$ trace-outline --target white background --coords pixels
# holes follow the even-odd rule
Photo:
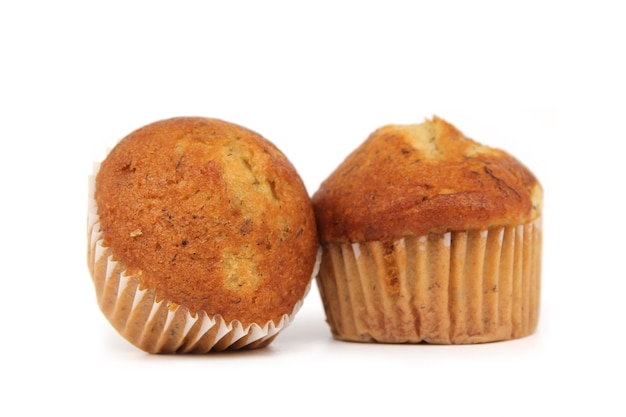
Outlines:
[[[624,223],[624,122],[626,113],[625,14],[617,1],[368,1],[80,2],[56,1],[0,2],[0,164],[1,272],[0,415],[116,415],[125,416],[246,414],[301,415],[543,415],[547,414],[626,415],[623,397],[626,387],[624,293],[626,289]],[[331,339],[315,285],[294,323],[266,349],[251,352],[197,356],[152,356],[139,351],[116,334],[98,309],[85,261],[87,178],[93,163],[121,138],[142,125],[171,116],[196,115],[221,118],[255,130],[276,144],[296,166],[311,194],[344,157],[378,127],[390,123],[417,123],[435,114],[450,121],[468,136],[488,145],[506,149],[531,168],[545,189],[543,294],[539,328],[533,336],[521,340],[476,346],[368,345],[338,342]]]

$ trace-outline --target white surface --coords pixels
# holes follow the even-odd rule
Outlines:
[[[0,4],[0,158],[2,282],[0,364],[0,415],[213,415],[218,413],[290,415],[426,414],[539,415],[546,413],[624,416],[624,318],[624,220],[623,214],[625,82],[623,14],[616,1],[449,2],[300,2],[107,2],[97,6],[90,2],[36,1]],[[372,131],[383,124],[418,122],[437,113],[480,142],[509,150],[535,172],[545,187],[543,295],[540,324],[536,335],[518,341],[474,346],[408,346],[362,345],[332,341],[315,286],[293,324],[265,351],[201,356],[150,356],[133,348],[115,333],[98,311],[85,260],[86,188],[91,165],[123,136],[140,126],[165,117],[191,115],[218,117],[254,129],[275,143],[293,161],[311,192]]]

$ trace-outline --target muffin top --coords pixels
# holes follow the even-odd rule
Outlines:
[[[142,288],[155,289],[159,300],[188,307],[192,313],[205,310],[209,316],[220,314],[227,322],[238,320],[245,326],[251,323],[265,324],[269,319],[278,323],[284,314],[291,314],[296,303],[304,297],[312,275],[318,247],[316,225],[310,198],[301,179],[288,159],[270,142],[255,132],[221,120],[195,117],[166,119],[140,128],[121,140],[102,163],[96,178],[95,196],[104,246],[111,248],[114,258],[127,267],[127,274],[140,277]]]
[[[408,125],[389,125],[376,130],[364,143],[351,153],[337,169],[324,181],[312,198],[321,241],[330,242],[357,242],[381,240],[394,240],[409,235],[421,236],[430,233],[472,230],[526,223],[540,216],[542,205],[542,189],[534,175],[516,159],[504,151],[484,146],[466,137],[453,126],[440,118],[435,117],[420,124]]]

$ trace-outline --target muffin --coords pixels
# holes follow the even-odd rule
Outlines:
[[[317,232],[310,196],[294,167],[275,145],[253,131],[221,120],[196,117],[182,117],[155,122],[132,132],[118,143],[95,170],[89,198],[88,239],[88,264],[102,313],[122,336],[139,348],[149,353],[202,352],[260,348],[269,344],[292,320],[302,303],[319,263]]]
[[[540,296],[542,188],[534,175],[514,157],[503,151],[484,146],[466,137],[453,126],[440,118],[435,117],[420,124],[385,126],[375,131],[323,182],[312,198],[323,255],[317,282],[328,323],[334,338],[345,341],[395,343],[469,344],[514,339],[531,334],[537,327]]]

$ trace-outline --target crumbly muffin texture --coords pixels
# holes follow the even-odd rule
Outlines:
[[[141,278],[141,287],[156,290],[157,299],[186,306],[192,314],[199,312],[220,316],[227,322],[237,320],[245,326],[251,323],[277,322],[285,315],[291,314],[295,304],[303,298],[310,281],[318,248],[316,226],[309,195],[291,163],[273,144],[256,133],[237,125],[216,119],[188,117],[164,120],[141,128],[121,140],[102,163],[96,178],[95,196],[104,246],[112,249],[115,260],[123,263],[127,274]]]
[[[504,226],[527,223],[538,217],[542,207],[542,189],[533,174],[516,159],[504,151],[484,146],[466,137],[453,126],[440,118],[435,117],[420,124],[410,125],[388,125],[377,130],[359,147],[323,182],[313,197],[321,241],[356,242],[397,239],[407,235],[420,236],[426,234],[465,230],[480,230],[495,226]]]

